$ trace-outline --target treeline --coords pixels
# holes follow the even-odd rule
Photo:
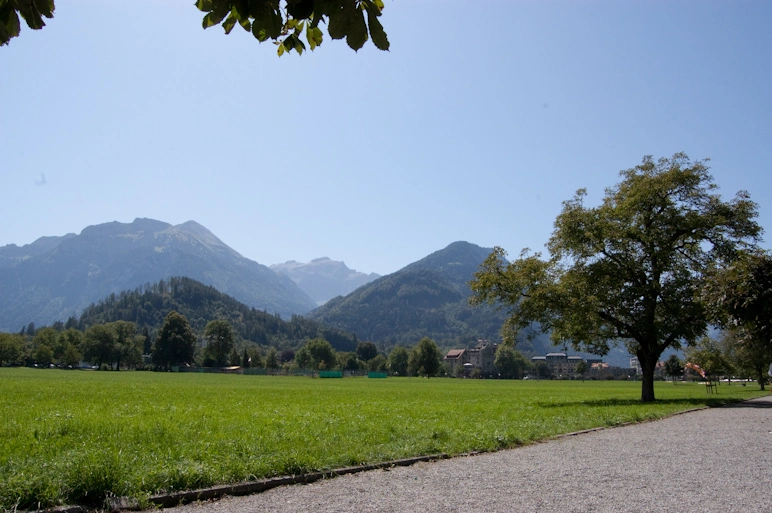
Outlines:
[[[327,327],[318,322],[294,315],[289,321],[283,320],[279,315],[249,307],[233,298],[195,280],[184,277],[176,277],[153,284],[149,284],[131,291],[113,294],[101,301],[86,308],[79,319],[71,318],[62,327],[75,327],[82,331],[93,325],[119,321],[134,322],[140,331],[146,330],[153,341],[166,317],[173,310],[187,318],[194,333],[203,333],[207,323],[215,319],[227,319],[240,340],[267,347],[274,347],[279,350],[296,348],[311,339],[320,338],[327,340],[338,350],[354,351],[358,341],[356,335],[334,328]]]
[[[219,367],[236,366],[288,373],[302,371],[316,372],[326,370],[385,372],[393,376],[450,376],[450,368],[443,363],[442,352],[432,339],[424,337],[411,349],[396,345],[388,354],[381,352],[373,342],[358,342],[354,351],[337,351],[330,342],[322,338],[314,338],[301,345],[297,350],[245,345],[237,336],[230,322],[222,318],[208,322],[199,336],[194,333],[186,317],[173,310],[165,317],[153,344],[146,329],[138,330],[135,323],[121,320],[89,326],[84,332],[72,327],[58,330],[52,326],[36,329],[31,325],[19,333],[0,333],[0,365],[23,365],[43,367],[78,368],[85,363],[104,370],[139,369],[168,370],[178,367]],[[499,346],[495,356],[496,375],[503,378],[521,378],[530,366],[521,353],[505,346]],[[456,376],[465,376],[463,367],[458,367]]]

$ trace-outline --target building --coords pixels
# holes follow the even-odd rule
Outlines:
[[[576,373],[576,367],[580,361],[585,361],[581,356],[569,356],[565,353],[554,352],[556,353],[549,353],[545,356],[535,356],[531,358],[531,363],[535,365],[539,363],[545,364],[550,368],[552,375],[556,378],[573,378]]]
[[[469,363],[468,355],[466,349],[451,349],[445,356],[443,360],[448,365],[449,369],[451,375],[456,375],[458,367],[462,366],[467,363]]]
[[[498,344],[490,343],[486,340],[479,340],[475,347],[467,349],[451,349],[445,356],[443,360],[447,364],[452,375],[456,375],[459,366],[463,366],[469,369],[479,369],[482,375],[491,375],[495,374],[494,358]]]

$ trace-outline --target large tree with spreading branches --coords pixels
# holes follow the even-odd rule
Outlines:
[[[643,372],[641,401],[654,401],[654,372],[657,361],[665,349],[694,343],[706,332],[708,317],[700,295],[709,267],[717,263],[734,261],[740,249],[754,246],[763,230],[756,222],[757,207],[743,190],[730,201],[721,200],[705,161],[691,162],[685,154],[679,153],[670,158],[656,160],[646,156],[640,165],[621,172],[621,182],[606,190],[601,206],[589,207],[584,205],[586,190],[579,190],[572,200],[566,201],[554,224],[554,231],[547,245],[549,258],[525,252],[516,260],[508,263],[504,249],[495,248],[470,283],[473,304],[490,303],[506,309],[509,315],[503,330],[504,340],[513,340],[519,331],[534,325],[549,333],[554,341],[598,354],[606,354],[611,344],[624,343],[630,352],[638,357]]]

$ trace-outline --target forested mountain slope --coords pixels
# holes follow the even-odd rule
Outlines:
[[[189,278],[173,277],[173,278],[108,297],[101,301],[86,308],[78,321],[71,320],[67,323],[83,330],[93,325],[121,320],[135,322],[140,333],[145,327],[153,340],[167,314],[173,310],[185,316],[199,337],[210,320],[227,319],[241,339],[265,346],[272,346],[279,349],[294,348],[313,338],[325,338],[339,351],[355,351],[358,340],[354,335],[338,329],[328,328],[315,321],[296,316],[287,321],[274,314],[252,308],[215,289]]]

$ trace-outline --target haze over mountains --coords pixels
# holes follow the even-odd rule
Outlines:
[[[308,263],[302,263],[294,261],[288,261],[282,264],[274,264],[269,267],[276,272],[289,276],[298,286],[320,305],[337,296],[345,296],[359,287],[377,279],[380,275],[373,273],[367,274],[350,269],[342,262],[332,260],[326,257],[315,259]]]
[[[173,227],[170,223],[147,219],[137,219],[131,223],[113,222],[87,227],[78,235],[70,234],[60,237],[44,237],[22,248],[12,244],[0,248],[0,331],[16,331],[31,321],[38,325],[47,324],[78,314],[87,306],[112,294],[175,276],[185,276],[214,287],[251,307],[286,316],[305,313],[317,304],[289,278],[274,272],[267,267],[244,257],[226,245],[207,229],[193,220]]]

